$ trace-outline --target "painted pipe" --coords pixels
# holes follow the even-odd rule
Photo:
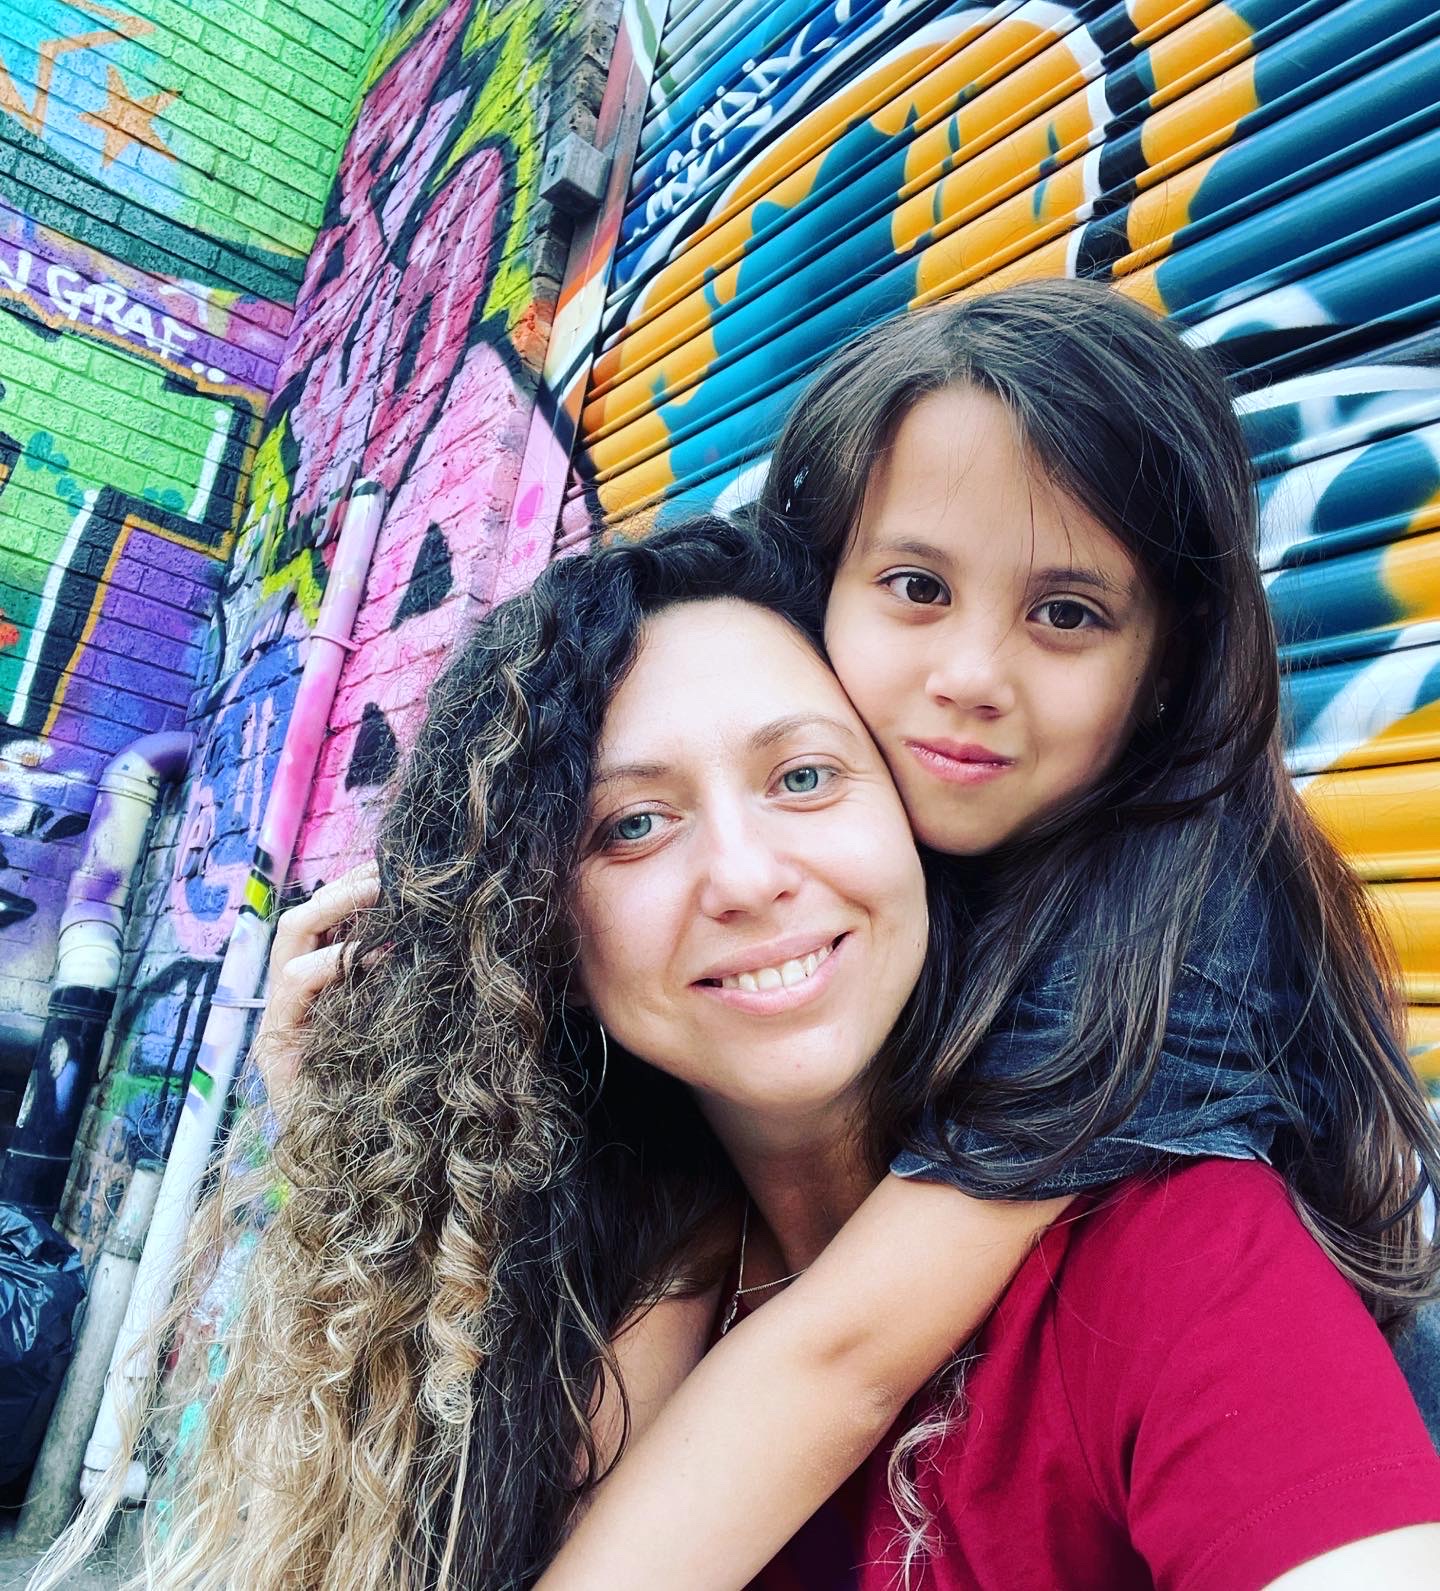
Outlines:
[[[90,1285],[75,1352],[48,1425],[46,1436],[33,1471],[15,1537],[15,1546],[38,1552],[48,1547],[68,1522],[78,1503],[82,1455],[101,1403],[105,1376],[127,1306],[164,1166],[156,1159],[142,1159],[136,1166],[116,1216],[108,1228]]]
[[[185,732],[163,732],[138,739],[107,764],[99,780],[82,860],[70,880],[60,924],[57,956],[46,1019],[0,1180],[0,1198],[52,1221],[63,1193],[79,1120],[96,1077],[102,1043],[115,1000],[132,879],[161,789],[185,773],[196,739]]]
[[[306,657],[273,784],[269,792],[245,894],[225,952],[128,1306],[112,1355],[104,1395],[84,1459],[81,1492],[90,1493],[121,1450],[123,1422],[150,1370],[136,1351],[168,1305],[198,1187],[213,1150],[223,1108],[245,1047],[251,1016],[260,1006],[272,929],[272,908],[288,873],[329,717],[385,507],[384,489],[369,481],[357,483],[351,494],[317,621],[308,638]]]

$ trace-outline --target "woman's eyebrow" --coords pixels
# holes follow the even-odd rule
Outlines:
[[[674,771],[668,764],[637,762],[604,767],[598,770],[592,782],[594,788],[623,781],[644,781],[662,779]]]
[[[801,732],[816,729],[825,729],[839,734],[855,744],[859,745],[859,738],[851,727],[840,719],[822,713],[797,713],[777,719],[753,732],[748,738],[751,749],[767,750]]]
[[[745,739],[749,750],[769,750],[779,743],[807,730],[823,729],[838,734],[857,746],[862,742],[854,729],[842,720],[826,714],[801,712],[779,718],[757,728]],[[624,781],[642,782],[665,779],[677,772],[673,764],[649,760],[603,766],[597,771],[592,785],[596,788]]]

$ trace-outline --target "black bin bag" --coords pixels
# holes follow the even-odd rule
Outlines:
[[[48,1416],[71,1355],[77,1311],[85,1292],[84,1267],[78,1254],[48,1223],[28,1215],[12,1204],[0,1203],[0,1485],[14,1480],[31,1468],[43,1439]]]

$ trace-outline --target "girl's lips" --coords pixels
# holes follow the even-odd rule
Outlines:
[[[835,966],[843,954],[851,936],[847,931],[835,941],[829,954],[803,982],[773,989],[753,990],[726,988],[714,983],[698,983],[693,985],[701,994],[715,999],[737,1011],[760,1016],[787,1013],[804,1006],[819,998],[835,977]]]
[[[1005,772],[1013,765],[1011,760],[997,757],[989,759],[967,753],[963,758],[950,755],[936,747],[920,742],[906,741],[905,745],[920,766],[942,780],[955,784],[974,785],[989,782]]]

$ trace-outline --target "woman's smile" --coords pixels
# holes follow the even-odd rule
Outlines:
[[[696,981],[697,989],[736,1010],[760,1016],[788,1012],[819,998],[832,983],[840,957],[839,952],[850,936],[844,933],[832,937],[798,936],[799,942],[813,946],[807,950],[798,949],[793,942],[764,947],[743,957],[741,970],[714,974]]]

